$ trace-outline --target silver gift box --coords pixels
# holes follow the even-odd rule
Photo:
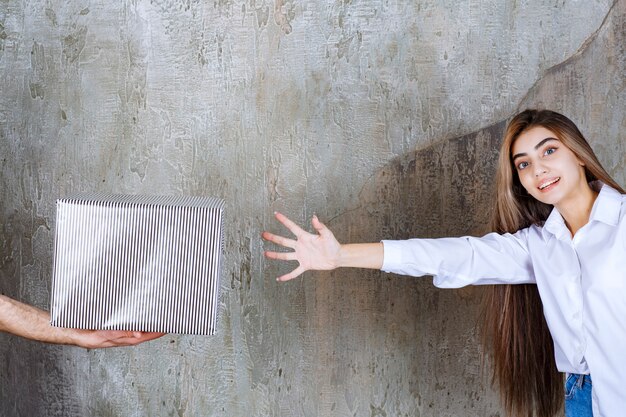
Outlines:
[[[90,329],[108,329],[206,335],[215,334],[220,283],[220,267],[223,245],[223,221],[224,201],[217,198],[82,194],[58,200],[57,205],[53,279],[51,301],[51,325],[60,327]]]

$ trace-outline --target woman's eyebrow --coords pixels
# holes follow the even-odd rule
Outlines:
[[[544,144],[549,141],[554,140],[559,140],[556,138],[552,137],[548,137],[542,140],[534,146],[535,151],[536,150],[542,146]],[[516,158],[524,156],[527,156],[527,153],[520,153],[513,155],[512,160],[514,161]]]

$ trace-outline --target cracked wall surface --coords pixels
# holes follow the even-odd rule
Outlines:
[[[61,346],[48,346],[1,334],[0,416],[502,416],[487,370],[481,367],[476,325],[481,288],[437,290],[430,280],[354,270],[313,273],[283,285],[272,279],[290,268],[263,260],[261,230],[283,232],[270,215],[278,209],[303,224],[316,212],[342,241],[375,241],[384,238],[478,234],[486,230],[497,148],[506,120],[522,108],[540,106],[563,112],[578,123],[610,173],[626,186],[626,78],[626,0],[339,1],[335,2],[166,0],[113,2],[77,0],[63,2],[6,0],[0,3],[0,191],[0,292],[45,309],[49,306],[55,199],[79,191],[219,196],[227,201],[226,240],[218,333],[213,337],[169,336],[135,348],[93,351]]]

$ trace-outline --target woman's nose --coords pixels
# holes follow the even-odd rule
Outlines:
[[[547,168],[541,164],[535,164],[535,176],[538,177],[541,175],[546,173],[547,172]]]

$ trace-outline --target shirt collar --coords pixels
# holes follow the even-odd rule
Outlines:
[[[542,228],[542,235],[544,240],[548,240],[551,234],[555,237],[560,240],[569,235],[569,230],[568,230],[564,220],[556,208],[553,208],[550,214],[546,220]]]
[[[620,215],[623,196],[618,191],[599,181],[595,181],[592,185],[598,187],[600,190],[599,194],[591,210],[590,221],[599,221],[612,226],[616,226],[619,222]]]
[[[595,201],[590,215],[589,222],[598,221],[613,226],[618,225],[623,197],[618,191],[599,181],[595,181],[589,184],[599,193]],[[545,240],[548,238],[548,233],[553,235],[560,240],[565,236],[569,236],[569,232],[564,220],[556,208],[553,209],[545,222],[542,229],[542,234]]]

